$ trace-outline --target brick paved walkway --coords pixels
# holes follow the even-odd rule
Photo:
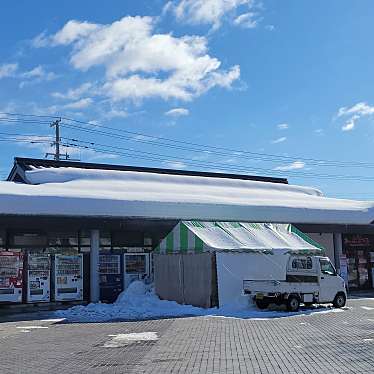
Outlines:
[[[215,317],[206,317],[154,320],[137,322],[121,322],[90,324],[77,324],[59,323],[37,319],[26,321],[6,322],[0,323],[0,374],[81,373],[239,373],[374,373],[374,300],[349,300],[350,309],[343,312],[320,314],[265,320],[249,320]],[[124,343],[120,340],[117,347],[107,348],[103,346],[116,339],[117,334],[142,333],[145,332],[156,332],[160,340]]]

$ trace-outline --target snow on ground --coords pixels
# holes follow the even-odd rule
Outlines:
[[[111,340],[107,341],[103,346],[103,347],[108,348],[116,348],[143,341],[154,341],[158,340],[158,337],[156,332],[143,332],[141,333],[137,333],[119,334],[109,335],[110,338],[111,336]]]
[[[207,309],[196,307],[189,305],[181,305],[174,301],[160,300],[151,287],[146,285],[140,281],[135,281],[129,286],[127,290],[121,293],[115,303],[111,304],[96,303],[92,303],[86,306],[76,306],[66,310],[55,311],[55,315],[60,318],[65,318],[70,322],[102,322],[116,320],[139,320],[157,318],[186,317],[193,316],[206,316],[230,318],[257,319],[268,319],[284,317],[289,317],[319,313],[336,312],[342,312],[342,309],[334,309],[327,306],[303,309],[296,313],[290,313],[281,308],[266,310],[258,310],[253,304],[245,305],[239,304],[221,308],[213,308]]]

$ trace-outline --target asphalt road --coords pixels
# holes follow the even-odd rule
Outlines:
[[[0,374],[81,373],[258,373],[374,373],[374,299],[350,299],[347,310],[264,320],[258,320],[215,317],[202,317],[126,322],[71,324],[63,321],[45,320],[46,315],[20,315],[5,319],[0,324]]]

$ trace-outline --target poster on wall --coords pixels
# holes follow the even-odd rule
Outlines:
[[[348,283],[348,273],[347,258],[345,255],[341,255],[340,258],[340,275],[344,280],[347,285]]]

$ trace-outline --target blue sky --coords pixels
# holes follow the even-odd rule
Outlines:
[[[62,127],[62,136],[76,141],[64,140],[72,157],[87,161],[262,174],[288,177],[291,183],[316,186],[330,196],[374,199],[374,164],[372,160],[374,104],[374,55],[372,47],[374,2],[367,0],[356,2],[342,0],[318,1],[185,0],[163,1],[88,1],[39,2],[3,0],[1,5],[0,20],[0,112],[69,117],[92,125],[64,121],[77,127]],[[8,116],[0,115],[0,177],[5,177],[15,156],[42,157],[50,150],[48,141],[53,131],[44,120],[8,122]],[[156,145],[159,136],[233,150],[203,149],[185,145],[183,149]],[[126,139],[95,134],[97,124],[139,133],[148,134],[150,138],[126,135]],[[102,153],[82,147],[90,143],[101,144]],[[340,163],[317,162],[312,160],[334,160]],[[368,164],[352,164],[352,160]],[[92,130],[85,133],[78,128]],[[245,154],[234,150],[253,152]]]

